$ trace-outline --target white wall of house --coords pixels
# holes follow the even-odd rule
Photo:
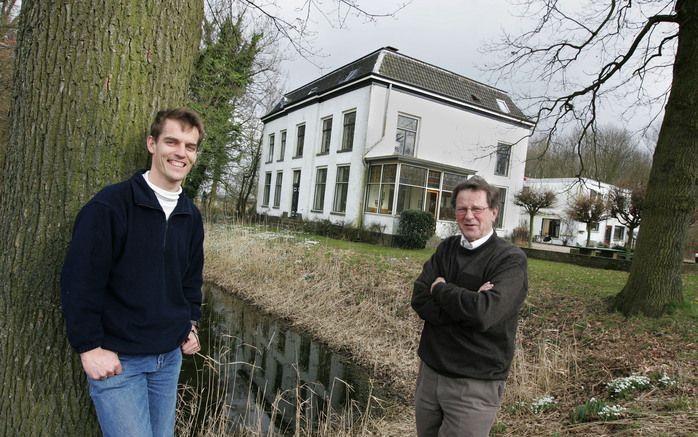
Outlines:
[[[587,231],[585,223],[573,221],[567,218],[566,211],[577,195],[588,195],[592,190],[607,198],[609,193],[615,186],[590,179],[583,179],[584,183],[575,178],[549,178],[539,179],[527,178],[524,184],[538,190],[553,191],[557,197],[556,203],[553,207],[541,211],[534,219],[533,234],[537,240],[542,241],[547,232],[545,228],[546,222],[559,221],[561,228],[558,236],[551,236],[550,243],[585,246],[587,238]],[[590,245],[594,246],[600,243],[608,244],[609,246],[624,245],[627,239],[627,228],[612,216],[602,221],[591,231]],[[522,210],[521,220],[528,222],[528,215]],[[564,235],[569,225],[569,236]]]
[[[508,235],[519,223],[518,207],[513,204],[513,195],[523,187],[524,174],[529,130],[518,124],[504,122],[501,117],[488,116],[471,110],[464,110],[462,106],[451,105],[395,88],[373,86],[371,110],[377,114],[371,121],[371,127],[367,132],[367,158],[393,154],[397,144],[395,137],[399,114],[415,118],[419,121],[417,140],[414,157],[423,160],[446,164],[480,175],[493,185],[506,189],[506,197],[503,212],[504,218],[500,234]],[[495,175],[497,144],[512,145],[507,176]],[[437,223],[437,235],[449,236],[456,228],[450,222]],[[388,220],[384,217],[367,216],[367,222],[379,222],[391,229],[397,227],[397,220]]]
[[[463,170],[463,174],[478,174],[495,186],[506,189],[502,227],[497,231],[501,235],[508,235],[520,222],[519,208],[513,204],[513,195],[523,187],[528,129],[513,120],[467,109],[456,102],[449,103],[386,85],[376,83],[296,109],[265,123],[262,161],[257,196],[257,213],[280,217],[291,212],[292,179],[294,170],[301,170],[301,185],[297,212],[305,219],[328,219],[336,223],[352,224],[367,227],[373,224],[381,226],[389,234],[396,234],[399,218],[397,214],[392,215],[364,212],[368,160],[395,155],[398,113],[418,119],[418,128],[414,158]],[[337,165],[350,165],[350,177],[346,210],[343,214],[332,213]],[[353,152],[338,152],[342,136],[343,113],[350,110],[357,110]],[[313,205],[317,168],[328,168],[324,207],[321,211],[313,211]],[[497,144],[511,145],[511,154],[506,175],[495,175]],[[322,119],[332,116],[332,134],[329,154],[318,155],[322,137]],[[305,122],[305,144],[302,158],[292,158],[296,145],[296,128]],[[443,238],[457,230],[453,222],[445,221],[437,223],[437,234]],[[277,173],[283,171],[283,182],[279,207],[273,205]],[[268,206],[263,204],[266,173],[272,173]],[[286,150],[282,161],[278,158],[282,130],[287,132]],[[269,136],[272,132],[275,137],[274,161],[268,162]]]
[[[345,214],[336,214],[332,212],[337,166],[350,165],[349,185],[350,199],[355,199],[363,183],[364,169],[362,157],[363,145],[365,141],[368,115],[369,88],[365,87],[321,102],[305,106],[266,123],[264,127],[263,151],[257,195],[257,213],[275,216],[280,216],[291,211],[293,173],[296,169],[301,171],[301,178],[297,212],[305,219],[329,219],[335,222],[355,223],[359,214],[359,205],[354,201],[348,201]],[[353,152],[338,152],[342,137],[344,113],[356,110],[356,120]],[[321,211],[312,211],[317,168],[327,168],[327,176],[324,207]],[[319,155],[322,132],[322,119],[332,116],[332,132],[329,153]],[[297,144],[297,127],[305,123],[305,142],[302,157],[294,157]],[[279,208],[273,205],[276,173],[283,171],[281,194]],[[268,205],[263,205],[265,175],[268,171],[272,173],[272,184]],[[281,133],[285,129],[287,133],[287,141],[283,160],[279,160],[279,152]],[[269,136],[272,132],[275,137],[275,156],[273,161],[268,162]]]

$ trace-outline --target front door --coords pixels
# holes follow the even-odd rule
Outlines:
[[[296,217],[297,215],[300,185],[301,171],[299,170],[293,170],[292,196],[290,217]]]

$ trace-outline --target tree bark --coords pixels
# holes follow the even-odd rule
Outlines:
[[[95,435],[98,431],[79,359],[67,343],[59,296],[59,274],[75,215],[82,204],[102,186],[125,178],[148,163],[145,141],[149,124],[157,110],[184,103],[193,61],[199,42],[203,0],[153,0],[146,2],[115,2],[23,0],[20,18],[9,145],[0,177],[0,279],[0,327],[0,435],[82,436]]]
[[[681,273],[682,259],[682,248],[698,195],[698,148],[696,144],[698,137],[698,86],[695,80],[698,75],[698,2],[678,0],[676,7],[679,24],[678,46],[673,71],[673,82],[655,152],[643,210],[643,218],[638,237],[636,249],[628,280],[624,288],[615,298],[614,306],[626,315],[641,314],[657,316],[671,311],[673,307],[683,302]]]

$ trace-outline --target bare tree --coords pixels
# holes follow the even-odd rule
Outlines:
[[[240,7],[255,11],[257,19],[263,26],[274,30],[277,35],[288,42],[293,50],[305,59],[316,65],[315,60],[318,54],[312,43],[315,36],[311,24],[315,19],[322,19],[334,27],[339,28],[345,27],[347,18],[351,16],[360,17],[371,22],[380,18],[394,16],[414,0],[405,0],[396,2],[395,6],[389,10],[377,10],[365,6],[366,2],[362,3],[356,0],[337,0],[330,2],[324,2],[320,0],[305,0],[300,8],[296,8],[294,18],[286,18],[282,12],[278,0],[270,0],[263,2],[256,0],[226,0]]]
[[[529,145],[526,167],[526,176],[536,178],[575,177],[585,177],[619,186],[646,184],[648,179],[652,161],[651,155],[634,141],[629,129],[613,126],[604,126],[599,128],[596,136],[586,138],[578,145],[580,134],[579,129],[561,136],[552,144],[546,144],[547,137],[539,138],[533,141]],[[580,164],[580,153],[582,162],[590,164],[582,169]]]
[[[587,237],[586,244],[587,248],[590,244],[591,232],[594,225],[607,218],[607,214],[606,203],[602,197],[591,192],[590,194],[577,196],[568,207],[567,212],[568,217],[576,221],[581,222],[586,224],[586,229]]]
[[[525,187],[514,196],[514,204],[522,207],[529,215],[529,224],[528,247],[532,247],[533,231],[533,221],[538,212],[542,209],[551,207],[556,202],[556,196],[552,191],[548,190],[544,191],[535,189],[530,187]]]
[[[641,214],[645,195],[645,189],[643,185],[639,185],[630,190],[628,190],[617,187],[613,189],[609,192],[609,203],[608,208],[610,215],[616,218],[619,222],[627,227],[628,231],[626,246],[626,250],[630,251],[633,246],[634,231],[640,226],[642,218]]]
[[[698,127],[694,122],[698,117],[698,86],[695,81],[698,70],[698,2],[688,0],[594,1],[562,3],[556,0],[526,1],[528,13],[540,18],[533,29],[516,37],[506,36],[501,47],[507,54],[507,60],[498,66],[502,76],[523,73],[548,86],[539,99],[536,112],[537,128],[545,134],[550,145],[567,123],[577,126],[580,132],[575,147],[582,171],[591,164],[582,159],[581,148],[585,138],[598,135],[599,114],[605,102],[622,103],[620,98],[635,97],[623,113],[627,115],[649,103],[666,104],[648,181],[642,227],[639,233],[636,250],[627,283],[615,300],[615,307],[625,314],[642,314],[657,316],[670,311],[684,301],[681,274],[682,255],[677,249],[685,240],[690,219],[695,209],[698,192],[695,176],[698,172],[698,156],[695,139],[698,135]],[[652,81],[671,74],[671,87],[653,93]],[[583,70],[594,72],[586,76],[578,74]],[[655,111],[654,118],[659,119],[662,111]]]

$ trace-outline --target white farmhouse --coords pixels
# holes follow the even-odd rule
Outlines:
[[[519,208],[513,205],[513,195],[523,187],[527,140],[532,124],[515,105],[505,92],[402,54],[392,47],[386,47],[375,51],[289,93],[262,119],[264,123],[263,153],[257,197],[256,212],[270,216],[301,217],[305,220],[329,220],[335,223],[367,228],[376,225],[387,234],[397,234],[400,212],[406,209],[419,209],[431,212],[437,219],[437,235],[445,237],[455,229],[450,192],[458,182],[476,173],[501,189],[502,201],[497,228],[500,235],[508,235],[519,223]]]
[[[556,196],[556,201],[553,207],[543,210],[534,218],[533,234],[535,241],[543,242],[545,240],[554,244],[560,244],[585,246],[587,239],[586,224],[572,220],[567,217],[567,209],[578,195],[597,195],[607,199],[611,190],[617,187],[609,184],[586,178],[543,178],[539,179],[531,178],[526,178],[525,185],[539,191],[552,191]],[[590,245],[594,246],[601,243],[611,247],[615,245],[624,245],[627,238],[627,228],[613,217],[608,217],[603,221],[593,224],[591,231]],[[522,210],[522,219],[528,221],[528,215]]]

